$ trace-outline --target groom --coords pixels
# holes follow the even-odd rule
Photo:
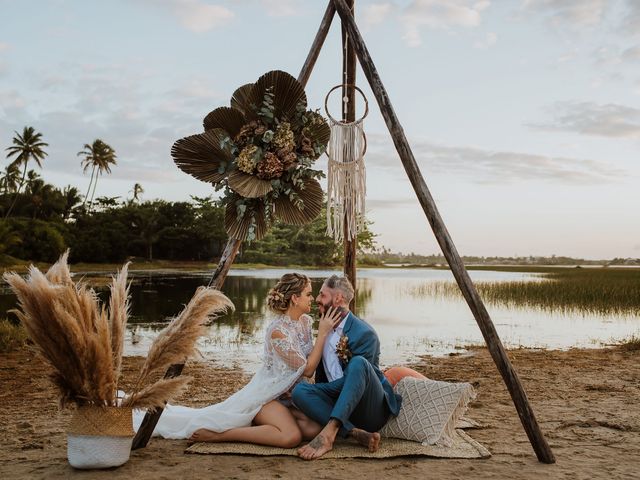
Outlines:
[[[293,404],[307,416],[325,427],[312,441],[298,450],[300,457],[309,460],[317,458],[330,451],[338,433],[343,437],[352,436],[371,451],[376,451],[381,437],[376,432],[384,426],[390,415],[397,415],[401,404],[401,397],[395,394],[379,368],[380,342],[373,328],[347,309],[354,296],[354,289],[347,278],[334,275],[326,279],[316,299],[321,314],[325,314],[330,307],[344,309],[345,315],[342,321],[327,338],[324,346],[322,359],[316,370],[315,384],[299,383],[292,392]]]

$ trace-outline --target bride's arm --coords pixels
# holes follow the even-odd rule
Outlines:
[[[306,364],[306,359],[300,350],[300,349],[293,345],[288,335],[278,329],[274,329],[271,333],[269,340],[274,352],[284,361],[287,366],[294,370],[297,370]]]
[[[326,339],[333,329],[341,320],[341,313],[330,308],[325,315],[321,316],[319,321],[318,334],[313,348],[307,359],[307,363],[303,375],[306,377],[311,377],[314,373],[322,357],[323,349]]]

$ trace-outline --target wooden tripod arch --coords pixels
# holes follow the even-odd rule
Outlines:
[[[477,322],[492,357],[512,398],[522,424],[539,461],[545,463],[555,463],[555,458],[539,426],[519,378],[504,348],[493,323],[467,271],[439,212],[419,168],[402,127],[396,115],[388,95],[356,24],[353,13],[354,0],[330,0],[310,51],[298,77],[301,84],[305,86],[313,69],[336,12],[340,17],[342,25],[344,84],[355,84],[356,56],[373,92],[402,163],[423,210],[461,291]],[[212,278],[211,285],[220,290],[241,245],[241,241],[230,238]],[[160,417],[162,409],[153,414],[147,414],[133,442],[133,449],[145,447]],[[345,241],[345,273],[355,287],[355,242]],[[354,89],[350,88],[345,93],[348,99],[345,120],[353,121],[355,117]],[[184,364],[170,366],[165,376],[170,378],[181,374]]]

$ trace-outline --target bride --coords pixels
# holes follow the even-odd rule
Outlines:
[[[296,418],[288,407],[286,397],[295,384],[313,375],[321,358],[325,339],[341,318],[340,312],[330,310],[320,318],[317,338],[314,346],[312,335],[312,319],[309,314],[313,297],[309,277],[296,273],[284,274],[267,296],[268,307],[278,316],[267,326],[262,366],[247,385],[223,402],[202,408],[166,405],[153,434],[170,439],[189,439],[200,442],[246,442],[278,447],[290,448],[298,445],[302,439],[301,427],[305,427],[304,422]],[[137,410],[134,414],[134,428],[138,430],[145,413]]]

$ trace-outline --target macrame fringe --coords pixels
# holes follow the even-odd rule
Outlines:
[[[329,157],[328,166],[327,217],[327,235],[333,237],[336,243],[346,240],[353,240],[364,225],[366,189],[366,173],[363,155],[365,150],[366,141],[361,121],[348,123],[330,121],[331,135],[327,151]]]

